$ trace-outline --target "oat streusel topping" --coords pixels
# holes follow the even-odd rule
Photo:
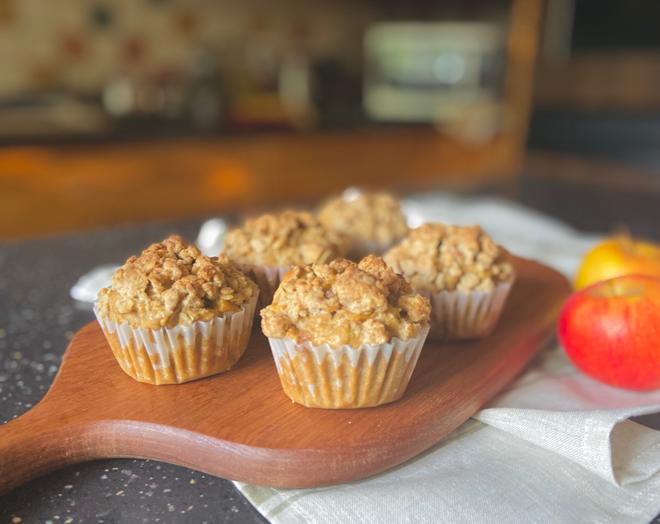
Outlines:
[[[393,272],[380,257],[368,256],[358,264],[345,259],[338,259],[328,264],[317,264],[306,266],[294,266],[285,276],[274,296],[273,303],[262,310],[262,329],[265,335],[272,338],[287,338],[301,342],[310,341],[314,344],[327,344],[334,348],[348,345],[356,347],[366,344],[378,344],[388,342],[394,337],[404,340],[416,336],[422,327],[429,323],[430,305],[428,299],[412,291],[406,280]]]
[[[346,194],[328,201],[319,211],[319,219],[325,227],[347,236],[356,242],[362,242],[373,243],[382,248],[386,248],[402,239],[408,233],[408,227],[399,202],[395,197],[387,193],[362,193],[358,192]]]
[[[343,254],[344,239],[336,234],[325,229],[311,213],[300,211],[288,210],[278,214],[266,214],[256,218],[247,220],[243,227],[228,232],[226,236],[223,251],[230,259],[239,264],[274,266],[287,266],[299,264],[325,263]]]
[[[257,286],[228,259],[204,256],[196,246],[186,243],[180,236],[174,235],[161,242],[149,246],[138,257],[132,256],[113,274],[111,287],[102,289],[97,296],[97,308],[102,316],[118,323],[128,322],[132,327],[154,328],[171,327],[179,324],[186,325],[198,320],[210,320],[225,313],[239,311],[257,292]]]
[[[513,280],[514,271],[509,253],[499,245],[478,226],[456,226],[433,223],[423,225],[411,231],[403,241],[385,254],[384,259],[396,272],[402,274],[410,283],[413,289],[435,292],[445,290],[472,291],[492,291],[498,283]]]

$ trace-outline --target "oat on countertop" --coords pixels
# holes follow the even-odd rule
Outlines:
[[[266,214],[246,221],[243,227],[227,232],[223,251],[230,259],[239,264],[273,266],[284,267],[297,264],[325,263],[343,255],[345,240],[338,235],[327,230],[312,214],[302,211],[287,210],[278,214]]]
[[[394,337],[405,340],[416,336],[424,325],[429,324],[430,306],[428,299],[412,291],[408,283],[389,268],[381,258],[369,255],[358,264],[344,259],[338,259],[328,264],[316,264],[309,266],[294,266],[284,278],[275,294],[273,303],[261,311],[263,332],[268,337],[293,339],[299,342],[310,341],[315,344],[329,344],[332,348],[347,344],[356,347],[366,344],[378,344],[388,342]]]
[[[196,246],[187,243],[179,236],[173,235],[161,242],[149,246],[138,256],[132,256],[113,274],[111,287],[102,289],[99,293],[96,306],[102,316],[119,323],[127,322],[133,327],[153,328],[172,327],[178,324],[187,325],[198,320],[209,320],[225,313],[238,311],[257,294],[257,286],[230,261],[224,257],[205,257]]]
[[[423,225],[411,231],[403,241],[385,254],[384,259],[396,272],[401,274],[409,281],[413,288],[433,292],[445,290],[472,291],[492,291],[498,283],[513,280],[514,270],[509,253],[499,245],[478,226],[456,226],[433,223]]]

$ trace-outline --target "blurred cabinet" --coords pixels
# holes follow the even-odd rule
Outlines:
[[[457,188],[517,177],[523,157],[531,100],[541,0],[513,0],[504,4],[502,43],[505,62],[498,103],[496,132],[485,135],[471,132],[475,119],[437,129],[432,126],[378,125],[367,122],[355,128],[306,132],[287,132],[194,139],[123,141],[106,144],[8,147],[0,150],[0,239],[15,238],[145,220],[205,215],[250,207],[272,207],[289,203],[307,203],[350,185],[389,187],[402,191],[442,186]],[[441,63],[443,74],[451,74],[451,63]],[[396,12],[394,3],[383,2]],[[474,112],[493,109],[475,107]]]

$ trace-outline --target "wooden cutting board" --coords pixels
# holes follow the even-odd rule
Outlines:
[[[0,427],[0,493],[32,478],[65,465],[101,458],[118,457],[142,457],[173,463],[230,479],[279,487],[312,487],[360,479],[395,466],[431,447],[464,422],[508,383],[523,369],[553,332],[558,310],[570,291],[569,283],[558,273],[535,262],[517,259],[518,278],[495,333],[482,341],[446,344],[426,342],[408,389],[400,402],[374,408],[337,411],[305,408],[294,404],[283,394],[266,339],[256,327],[246,354],[231,372],[182,385],[153,386],[135,382],[119,369],[96,321],[82,328],[72,339],[52,387],[43,400],[24,415]]]

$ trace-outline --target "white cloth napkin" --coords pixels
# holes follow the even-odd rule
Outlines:
[[[384,473],[362,481],[318,489],[278,489],[236,483],[238,488],[271,523],[401,523],[405,522],[510,523],[647,523],[660,512],[660,433],[631,421],[630,417],[660,411],[660,392],[644,394],[622,391],[595,382],[576,370],[558,347],[548,347],[516,382],[452,435],[417,458]],[[443,194],[413,198],[404,204],[411,222],[436,221],[465,224],[480,222],[490,234],[516,254],[542,261],[571,276],[584,252],[597,238],[580,234],[564,224],[504,200],[487,198],[465,200]]]

